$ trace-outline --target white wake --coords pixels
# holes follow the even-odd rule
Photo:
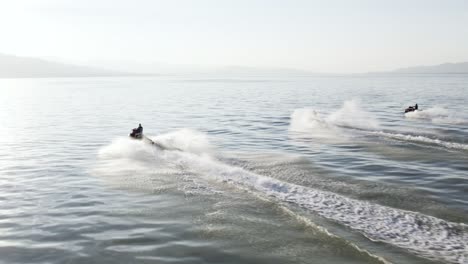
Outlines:
[[[186,130],[151,138],[155,140],[161,140],[168,144],[172,142],[178,148],[186,147],[186,151],[155,150],[151,145],[128,139],[119,139],[99,151],[98,160],[111,165],[99,168],[109,170],[101,173],[131,173],[135,170],[149,178],[152,174],[143,172],[162,171],[167,171],[167,177],[183,174],[194,175],[202,180],[202,186],[213,180],[228,184],[270,197],[280,202],[292,203],[318,215],[360,232],[371,240],[384,242],[410,251],[420,256],[449,263],[466,263],[468,259],[468,227],[464,224],[450,222],[420,213],[402,210],[350,198],[330,192],[315,189],[281,181],[273,178],[260,175],[222,162],[217,159],[205,136],[198,132]],[[191,141],[196,139],[202,139],[197,143]]]

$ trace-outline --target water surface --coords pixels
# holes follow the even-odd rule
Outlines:
[[[263,78],[204,78],[182,77],[121,78],[3,79],[0,84],[0,262],[12,263],[340,263],[468,263],[468,140],[468,75],[399,75],[395,76],[347,76]],[[162,150],[140,141],[130,140],[126,135],[141,122],[147,136],[173,150]],[[404,115],[401,110],[417,102],[421,111]]]

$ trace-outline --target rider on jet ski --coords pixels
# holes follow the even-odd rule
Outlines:
[[[143,127],[142,127],[140,123],[138,127],[133,129],[131,135],[130,133],[130,137],[136,138],[138,139],[142,138]]]
[[[418,104],[415,104],[414,108],[413,106],[409,106],[409,107],[405,109],[405,113],[412,112],[416,110],[418,110]]]

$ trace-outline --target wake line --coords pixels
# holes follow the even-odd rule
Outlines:
[[[454,223],[419,213],[397,209],[345,197],[331,192],[323,191],[280,181],[272,178],[252,173],[241,168],[230,166],[211,159],[198,159],[188,156],[198,173],[214,178],[220,181],[252,189],[258,192],[285,202],[293,203],[311,212],[360,232],[371,240],[384,242],[410,251],[420,256],[430,259],[442,261],[449,263],[465,263],[468,259],[468,226],[461,223]]]
[[[449,149],[468,150],[468,144],[444,141],[439,139],[432,139],[427,137],[421,136],[410,135],[398,133],[392,133],[380,131],[368,131],[368,134],[369,133],[394,139],[398,140],[414,142],[419,143],[429,144],[441,146]]]
[[[281,200],[294,203],[323,217],[337,222],[362,233],[371,240],[385,242],[411,251],[419,255],[430,259],[441,260],[452,263],[464,263],[468,258],[468,236],[465,225],[449,222],[433,217],[414,212],[401,210],[361,201],[351,199],[332,193],[315,190],[296,185],[281,183],[274,180],[264,182],[259,186],[255,186],[255,188]]]
[[[311,226],[315,229],[320,231],[328,236],[333,238],[342,240],[342,238],[332,233],[324,227],[316,224],[308,218],[296,213],[285,205],[280,205],[280,208],[289,215],[293,217],[299,221],[309,226]],[[373,258],[382,263],[387,264],[392,264],[384,258],[380,256],[374,254],[366,250],[361,248],[357,245],[348,240],[344,240],[344,243],[358,251],[363,253]],[[263,195],[252,192],[258,199],[264,200],[270,202],[272,202]]]
[[[105,173],[114,173],[127,175],[126,170],[120,171],[128,166],[141,170],[154,170],[155,165],[168,169],[187,172],[192,172],[196,175],[222,182],[230,183],[240,188],[247,188],[258,194],[275,198],[279,201],[293,203],[311,212],[357,231],[372,240],[387,243],[410,251],[420,256],[449,263],[466,263],[468,259],[468,225],[450,222],[420,213],[402,210],[353,199],[330,192],[319,190],[285,182],[272,178],[253,173],[241,168],[222,163],[211,156],[209,143],[203,143],[203,135],[187,131],[183,131],[159,137],[164,143],[179,147],[185,151],[161,151],[155,160],[151,146],[124,139],[117,140],[100,151],[99,160],[104,163]],[[194,145],[183,142],[193,137],[200,139],[199,144]],[[98,174],[103,171],[97,170]]]

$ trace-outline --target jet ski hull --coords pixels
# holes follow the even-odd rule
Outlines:
[[[137,135],[129,134],[129,137],[136,140],[142,140],[153,145],[158,148],[163,150],[167,150],[170,148],[167,148],[161,144],[152,140],[149,138],[141,134]],[[175,148],[173,149],[170,150],[180,150]]]

